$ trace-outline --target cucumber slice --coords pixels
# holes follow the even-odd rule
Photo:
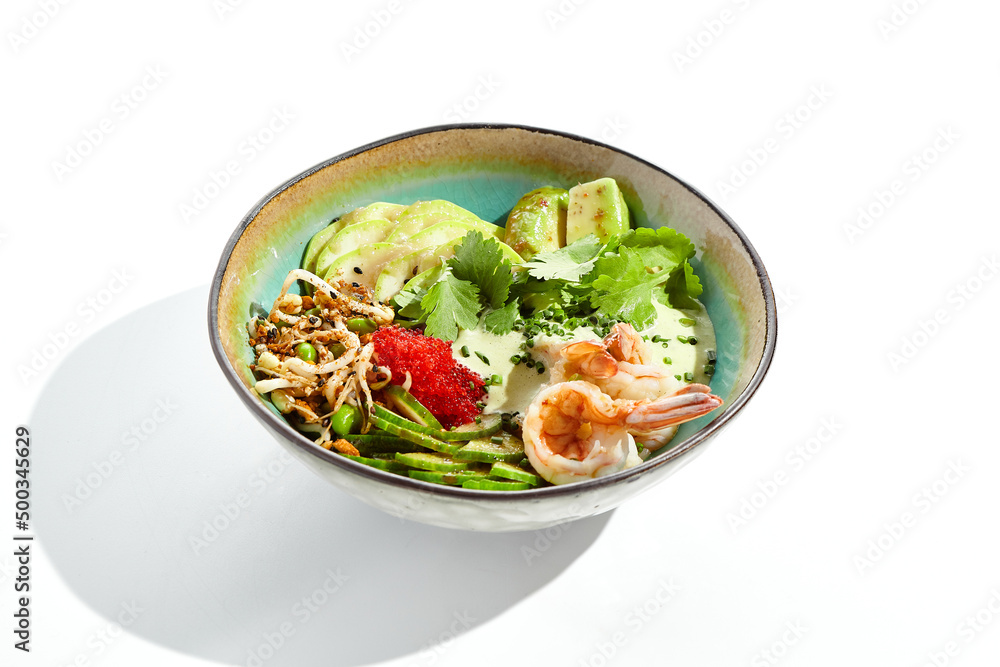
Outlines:
[[[395,422],[391,422],[376,414],[371,416],[372,425],[389,433],[395,435],[427,449],[446,454],[452,455],[458,450],[458,446],[438,440],[425,434],[414,431],[402,426]],[[381,406],[375,406],[377,412]]]
[[[439,454],[423,452],[416,452],[414,453],[399,453],[395,454],[395,460],[410,467],[424,470],[440,472],[453,472],[466,469],[469,463],[456,461],[449,457]]]
[[[420,425],[443,431],[444,428],[431,412],[406,390],[397,385],[390,385],[385,388],[384,392],[390,399],[396,409],[408,419]]]
[[[433,483],[454,486],[461,486],[464,482],[473,477],[465,471],[459,471],[452,473],[438,472],[422,470],[409,470],[407,474],[412,478]]]
[[[530,484],[522,482],[506,481],[500,481],[478,478],[473,478],[467,480],[462,483],[463,488],[486,490],[513,491],[518,490],[527,490],[532,488]]]
[[[343,454],[341,455],[345,457],[375,468],[390,472],[405,474],[409,469],[404,465],[394,460],[386,459],[380,459]]]
[[[500,430],[502,423],[502,419],[500,414],[488,414],[481,415],[479,423],[473,422],[459,426],[452,430],[443,431],[436,436],[444,440],[461,440],[466,441],[481,438],[487,438],[495,434]]]
[[[534,474],[530,473],[515,465],[500,461],[493,464],[490,471],[490,475],[514,481],[526,483],[533,487],[541,484],[542,478]]]
[[[466,481],[470,479],[487,479],[488,470],[470,469],[472,468],[453,472],[442,472],[422,470],[410,470],[407,474],[413,478],[434,483],[456,486],[460,486]]]
[[[503,443],[494,443],[488,438],[482,438],[471,441],[462,447],[453,455],[456,460],[468,461],[517,463],[524,457],[523,441],[515,436],[507,433],[502,433]]]
[[[356,447],[362,455],[371,455],[379,453],[393,454],[397,452],[410,452],[423,451],[415,444],[402,438],[385,433],[371,433],[367,434],[351,434],[343,438]]]
[[[477,438],[488,437],[498,432],[501,426],[501,416],[497,414],[482,415],[479,423],[471,423],[460,426],[453,430],[441,430],[422,425],[396,414],[376,404],[373,415],[400,428],[413,432],[426,435],[439,440],[448,441],[467,441]]]

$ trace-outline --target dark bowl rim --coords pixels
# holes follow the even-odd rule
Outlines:
[[[225,246],[211,284],[208,307],[208,324],[213,353],[224,374],[243,402],[254,415],[303,451],[353,474],[415,491],[453,499],[516,502],[592,492],[609,485],[626,482],[655,470],[679,458],[713,436],[731,421],[756,392],[768,370],[773,358],[777,334],[777,314],[774,296],[768,275],[761,259],[745,234],[725,212],[700,191],[661,167],[623,150],[596,140],[565,132],[517,124],[491,123],[457,123],[431,126],[408,131],[368,143],[318,163],[286,181],[261,198],[242,219]],[[766,325],[763,355],[746,388],[718,418],[664,453],[650,458],[641,465],[606,476],[574,483],[517,491],[493,491],[469,489],[430,483],[373,468],[319,447],[265,407],[260,398],[252,395],[229,363],[218,332],[218,310],[222,281],[234,248],[251,222],[272,199],[296,183],[331,165],[376,148],[421,135],[458,130],[505,130],[512,129],[562,137],[609,150],[642,164],[672,179],[697,197],[727,224],[740,240],[756,271],[765,302]]]

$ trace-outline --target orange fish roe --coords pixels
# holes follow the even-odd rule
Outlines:
[[[447,428],[471,422],[482,411],[475,404],[483,399],[485,393],[484,382],[480,376],[454,359],[450,343],[396,326],[379,328],[372,336],[379,365],[386,366],[392,371],[392,384],[403,385],[408,371],[412,379],[410,393],[422,404]]]

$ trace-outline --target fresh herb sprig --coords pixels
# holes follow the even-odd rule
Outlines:
[[[695,254],[695,246],[684,234],[668,228],[652,229],[640,228],[603,242],[591,234],[553,252],[539,254],[515,270],[494,238],[486,238],[478,231],[469,232],[456,247],[455,255],[419,286],[407,286],[395,298],[401,316],[426,323],[426,334],[453,341],[459,330],[482,326],[490,332],[501,336],[515,329],[535,331],[536,327],[525,325],[546,315],[556,315],[566,331],[578,324],[627,321],[639,331],[650,327],[656,319],[654,300],[677,309],[699,309],[697,299],[703,289],[689,261]]]

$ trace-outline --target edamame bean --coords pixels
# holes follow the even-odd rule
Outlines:
[[[361,421],[361,412],[357,407],[344,403],[331,417],[331,427],[334,432],[341,436],[345,436],[355,432],[360,427]]]
[[[302,342],[297,345],[296,350],[296,356],[304,361],[312,363],[316,363],[318,356],[317,351],[314,346],[307,342]]]
[[[347,320],[346,325],[349,330],[363,335],[375,332],[377,328],[376,324],[369,318],[353,318]]]

